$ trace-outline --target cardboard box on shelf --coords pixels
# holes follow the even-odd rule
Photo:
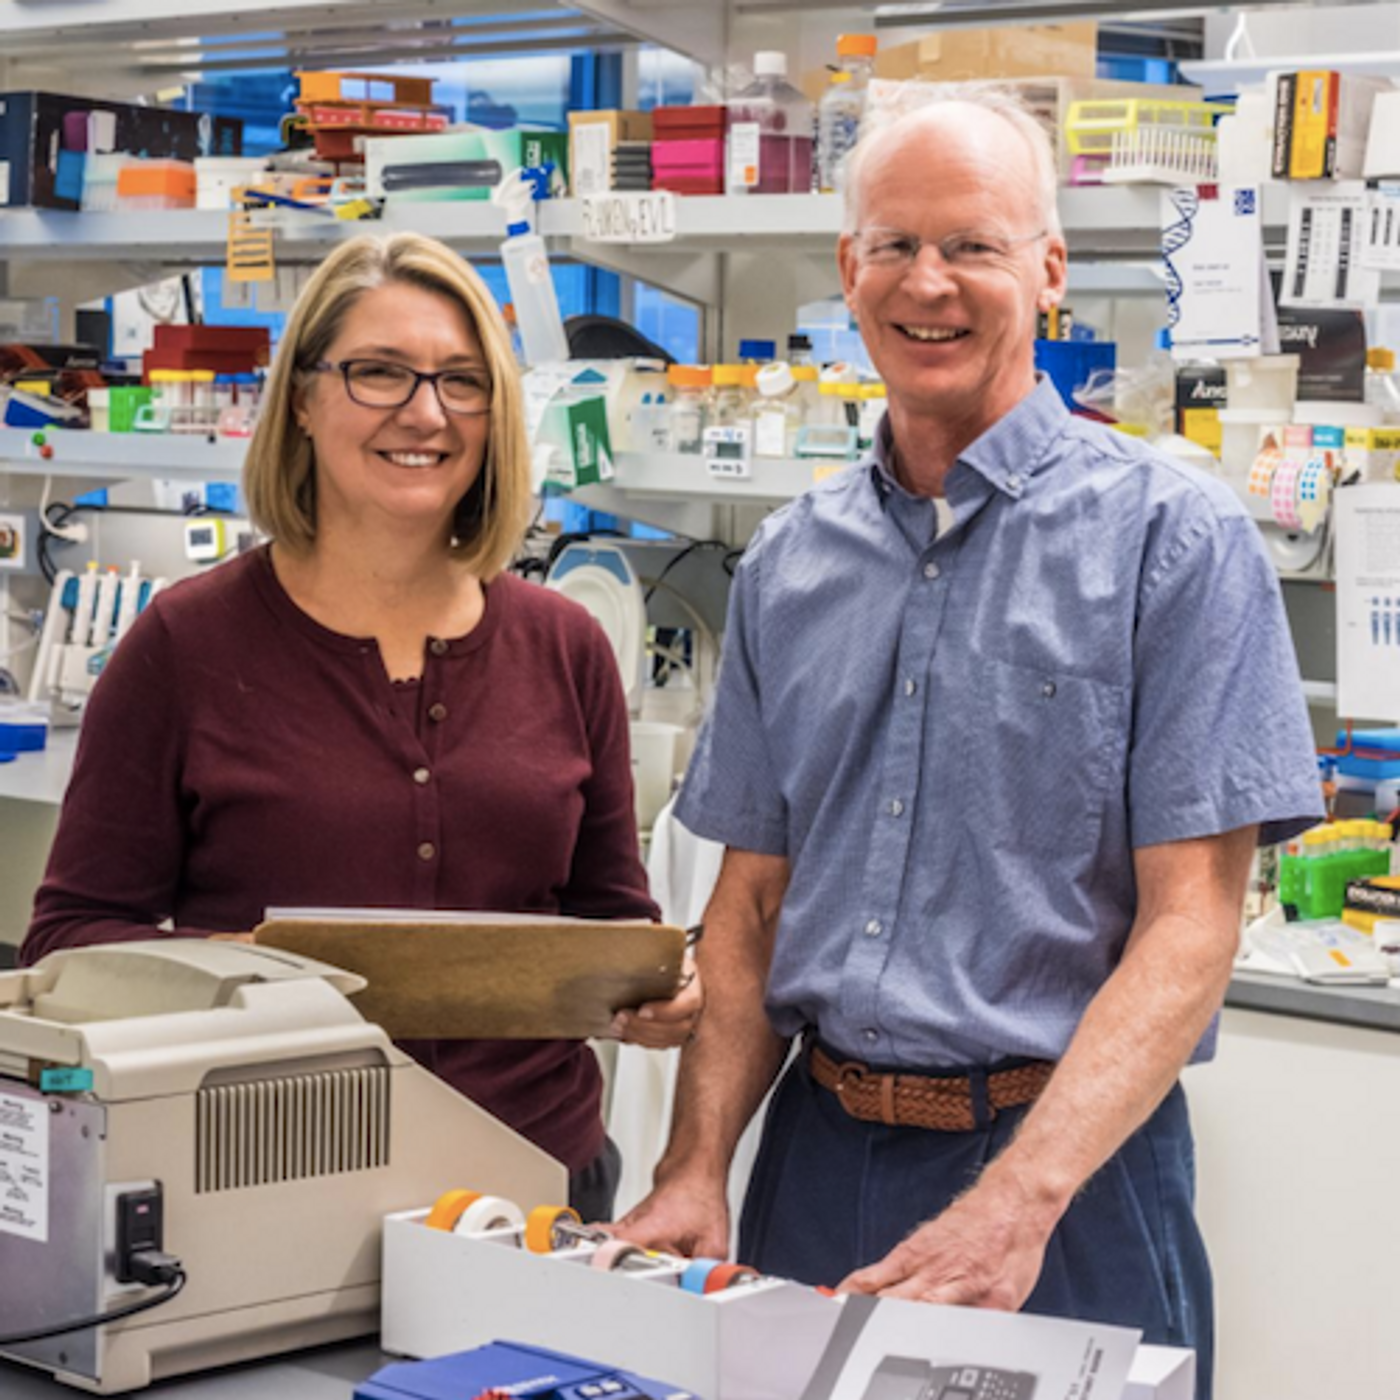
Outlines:
[[[653,132],[651,113],[626,110],[589,110],[569,112],[571,193],[577,196],[599,193],[614,188],[613,152],[620,142],[651,141]]]
[[[1062,24],[937,30],[904,44],[881,48],[876,54],[875,73],[878,77],[900,80],[951,81],[1012,76],[1052,74],[1069,77],[1093,78],[1097,68],[1097,27],[1093,20]]]
[[[1377,96],[1392,89],[1389,79],[1325,70],[1271,72],[1268,85],[1274,117],[1271,174],[1278,179],[1358,178],[1362,173],[1373,104]]]

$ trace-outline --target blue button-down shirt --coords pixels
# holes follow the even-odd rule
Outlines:
[[[736,572],[718,692],[682,792],[677,815],[694,832],[742,849],[787,856],[791,866],[767,993],[767,1011],[781,1035],[813,1027],[828,1044],[871,1063],[921,1067],[985,1064],[1010,1055],[1058,1059],[1088,1004],[1118,963],[1135,912],[1133,849],[1261,823],[1263,840],[1281,840],[1321,817],[1311,732],[1276,578],[1253,524],[1228,489],[1124,436],[1070,415],[1045,381],[962,454],[945,481],[952,521],[940,531],[935,501],[910,494],[893,479],[887,421],[872,459],[820,484],[763,523]]]

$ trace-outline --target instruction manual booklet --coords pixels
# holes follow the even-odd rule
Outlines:
[[[848,1295],[832,1338],[800,1400],[1121,1400],[1141,1335],[1138,1331],[1106,1325],[973,1308],[948,1307],[900,1299]]]

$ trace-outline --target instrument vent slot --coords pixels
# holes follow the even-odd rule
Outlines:
[[[218,1192],[373,1169],[387,1165],[389,1158],[389,1068],[377,1065],[208,1086],[197,1093],[195,1187],[198,1193]]]

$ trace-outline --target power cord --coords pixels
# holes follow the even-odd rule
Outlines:
[[[161,1293],[118,1306],[104,1313],[27,1332],[0,1335],[0,1348],[9,1348],[93,1327],[102,1326],[153,1309],[171,1300],[181,1292],[187,1281],[187,1276],[180,1260],[161,1251],[149,1250],[132,1254],[130,1261],[130,1274],[133,1281],[163,1288]]]
[[[725,541],[711,539],[707,540],[693,540],[670,559],[651,583],[645,594],[645,602],[649,603],[657,587],[662,585],[667,576],[679,563],[697,550],[716,549],[730,551],[730,547]],[[723,559],[729,558],[727,552]]]

